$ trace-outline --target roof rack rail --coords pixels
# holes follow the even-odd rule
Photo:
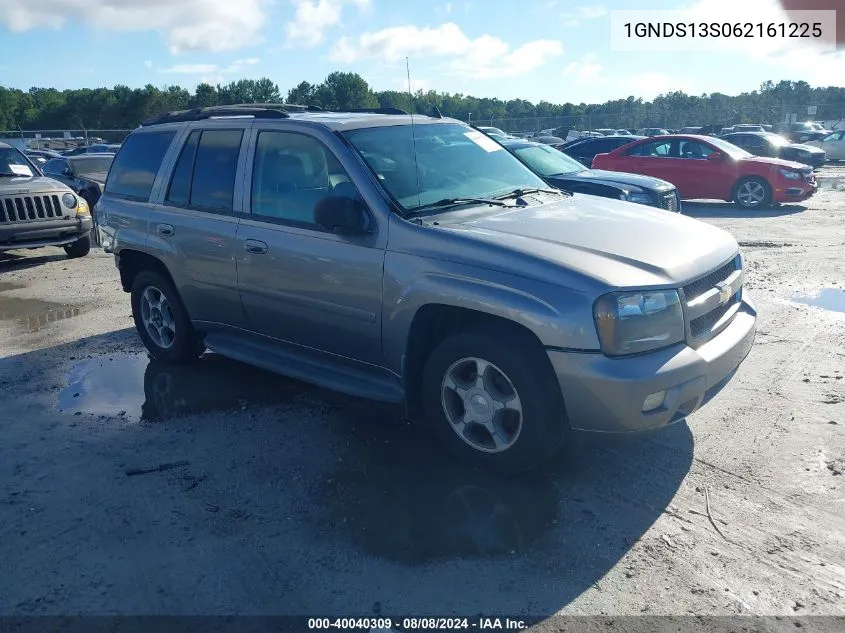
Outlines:
[[[215,106],[163,113],[150,118],[141,123],[141,127],[177,122],[186,122],[203,120],[217,117],[236,116],[251,116],[255,118],[289,118],[288,113],[273,104],[240,104],[236,105]]]
[[[380,108],[371,108],[337,109],[328,110],[329,112],[344,113],[366,113],[392,115],[406,115],[409,113],[399,108],[390,107]]]

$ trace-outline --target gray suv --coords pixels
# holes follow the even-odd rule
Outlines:
[[[552,457],[571,429],[619,433],[661,427],[685,418],[723,386],[749,352],[755,336],[756,311],[743,288],[743,259],[731,235],[700,221],[622,201],[553,190],[498,143],[457,120],[388,110],[345,112],[291,110],[281,106],[229,106],[168,113],[147,121],[130,135],[115,158],[97,212],[104,250],[113,252],[140,336],[154,358],[176,364],[195,360],[206,350],[356,396],[404,404],[410,417],[427,424],[443,443],[475,466],[513,473],[530,469]]]

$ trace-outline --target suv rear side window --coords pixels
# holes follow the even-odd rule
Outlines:
[[[228,213],[232,212],[235,179],[243,134],[243,130],[196,130],[191,133],[182,149],[173,173],[166,198],[166,202],[179,206],[187,206],[207,211]]]
[[[156,132],[132,134],[127,138],[116,157],[110,170],[105,189],[107,193],[127,198],[144,201],[148,200],[159,168],[166,152],[175,135],[175,131]]]

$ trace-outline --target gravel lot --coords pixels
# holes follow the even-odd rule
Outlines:
[[[577,437],[551,469],[506,482],[464,470],[447,459],[395,409],[327,392],[209,355],[197,367],[174,370],[149,362],[132,327],[128,297],[121,291],[112,259],[101,251],[71,262],[56,248],[0,256],[0,614],[212,614],[403,615],[488,613],[540,616],[566,614],[845,615],[845,166],[821,171],[823,189],[808,203],[748,215],[727,204],[687,203],[683,211],[731,231],[744,247],[751,290],[760,312],[758,342],[732,382],[708,407],[668,430],[632,438]],[[187,461],[163,472],[127,477],[126,470]]]

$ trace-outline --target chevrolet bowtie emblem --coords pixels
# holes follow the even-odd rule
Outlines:
[[[719,304],[722,305],[726,303],[730,299],[733,294],[732,290],[730,285],[721,284],[717,286],[719,293]]]

